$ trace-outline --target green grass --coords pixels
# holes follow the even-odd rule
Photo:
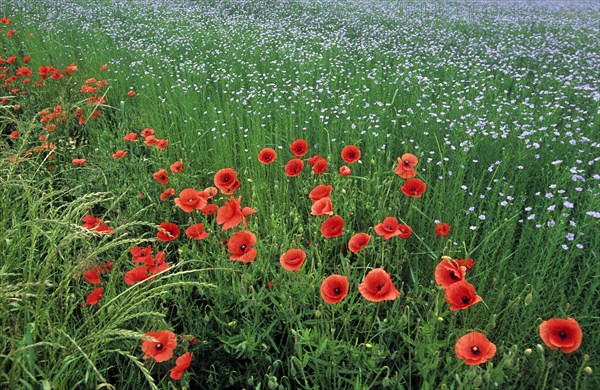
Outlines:
[[[14,20],[8,27],[1,25],[2,58],[19,57],[4,74],[28,65],[36,82],[38,66],[77,64],[79,71],[39,87],[17,81],[0,95],[11,96],[0,108],[0,335],[0,387],[17,388],[334,388],[552,388],[591,389],[600,387],[595,351],[599,351],[599,274],[597,144],[600,119],[597,98],[598,8],[507,7],[469,7],[444,2],[387,4],[352,2],[156,2],[155,6],[78,1],[57,14],[50,2],[0,5],[1,14]],[[169,187],[203,189],[212,185],[215,172],[228,166],[239,172],[241,204],[255,209],[246,228],[257,235],[257,258],[248,265],[230,260],[226,244],[233,231],[222,231],[214,217],[181,211],[172,200],[158,200],[165,187],[152,179],[152,174],[180,159],[184,172],[170,175]],[[477,264],[466,275],[484,302],[452,313],[433,277],[441,255],[459,259],[473,257]],[[577,319],[584,333],[581,347],[570,355],[546,348],[537,332],[540,322],[555,317]],[[326,240],[319,231],[324,218],[310,215],[309,191],[319,184],[332,184],[334,212],[345,219],[343,236]],[[122,279],[132,267],[130,248],[149,245],[166,253],[170,268],[151,279],[129,286]],[[481,366],[469,367],[454,354],[455,340],[470,331],[481,331],[498,347],[495,356]],[[401,294],[396,300],[372,303],[362,297],[357,288],[369,270],[384,267]],[[145,332],[169,328],[179,337],[175,356],[164,364],[144,358],[140,341]],[[329,162],[328,172],[315,176],[308,164],[297,178],[286,177],[283,166],[293,156],[287,146],[298,137],[309,141],[308,157],[319,154]],[[418,174],[429,186],[422,198],[408,198],[399,190],[404,181],[394,173],[397,158],[406,152],[419,156]],[[333,272],[349,278],[349,295],[337,305],[327,305],[320,296],[320,283]],[[101,276],[104,297],[95,305],[85,305],[86,296],[95,288],[82,277],[84,272],[109,260],[113,270]],[[382,240],[373,228],[389,215],[412,227],[411,238]],[[123,135],[150,127],[170,145],[163,151],[123,140]],[[278,257],[290,248],[304,248],[308,259],[298,273],[282,270]],[[90,77],[109,82],[96,93],[106,97],[106,105],[89,106],[80,86]],[[339,175],[342,147],[355,143],[363,153],[348,178]],[[39,112],[59,105],[68,117],[54,132],[45,132]],[[100,216],[115,232],[101,237],[81,227],[84,215]],[[195,355],[180,383],[168,377],[176,357],[187,350]],[[166,220],[180,225],[182,237],[167,243],[156,240],[157,225]],[[356,255],[347,250],[348,239],[358,231],[372,235],[369,245]],[[202,222],[211,236],[197,243],[184,236],[185,227]],[[255,158],[262,147],[274,147],[279,155],[273,164],[263,166]],[[57,148],[27,156],[44,132]],[[86,117],[99,108],[103,115],[80,126],[74,113],[81,106]],[[444,221],[453,228],[447,238],[435,236],[435,221]],[[219,193],[211,202],[222,206],[230,197]],[[111,157],[119,148],[129,152],[122,160]],[[71,165],[72,158],[88,158],[87,165]],[[9,91],[16,85],[28,94]],[[198,344],[184,341],[193,334]]]

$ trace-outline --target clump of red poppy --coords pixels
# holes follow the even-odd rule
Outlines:
[[[348,145],[343,148],[341,152],[341,156],[344,162],[350,164],[354,163],[359,160],[361,156],[361,152],[359,148],[357,146],[353,145]]]
[[[257,240],[255,235],[248,231],[244,230],[238,232],[231,236],[227,243],[229,252],[231,255],[229,259],[247,263],[253,261],[257,255],[257,251],[252,247],[256,244]]]
[[[370,271],[365,277],[363,281],[359,286],[359,290],[362,296],[366,299],[373,302],[379,302],[385,300],[393,300],[400,296],[400,292],[395,287],[392,282],[389,274],[383,268],[377,268]]]
[[[269,164],[275,161],[277,156],[277,154],[275,150],[271,148],[264,148],[259,152],[258,157],[258,161],[264,164]]]
[[[552,349],[559,349],[565,353],[570,353],[576,351],[579,347],[581,345],[583,333],[577,321],[573,318],[562,319],[560,318],[552,318],[541,323],[539,327],[539,334],[545,344]]]
[[[256,210],[249,207],[241,207],[241,196],[237,200],[233,197],[230,197],[229,201],[217,209],[217,224],[222,225],[222,231],[236,227],[242,222],[245,227],[247,224],[246,217],[256,212]]]
[[[339,302],[347,296],[349,285],[348,281],[346,277],[342,275],[335,274],[327,277],[322,283],[320,289],[321,296],[324,301],[329,304],[334,304]]]
[[[113,228],[107,226],[101,218],[95,217],[91,215],[84,216],[82,219],[84,223],[83,228],[94,232],[100,235],[111,234],[114,230]]]
[[[467,365],[478,365],[484,363],[495,355],[496,351],[496,346],[488,340],[484,334],[477,332],[471,332],[458,339],[455,345],[455,351],[456,355],[459,359],[464,360]]]
[[[297,248],[293,248],[283,253],[280,257],[280,263],[283,268],[288,271],[297,271],[301,268],[303,264],[306,259],[306,253],[304,250]]]
[[[407,153],[398,158],[398,164],[395,169],[395,173],[399,176],[404,179],[409,179],[415,177],[417,173],[414,168],[418,163],[418,159],[414,154]]]
[[[168,330],[160,330],[155,332],[146,332],[142,341],[142,350],[146,359],[152,358],[155,362],[160,363],[169,360],[173,355],[174,350],[177,345],[177,340],[175,334]]]
[[[213,181],[216,187],[224,194],[231,194],[240,187],[240,182],[237,177],[237,173],[234,169],[230,168],[223,168],[215,173]]]

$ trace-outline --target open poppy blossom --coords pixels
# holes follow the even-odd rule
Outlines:
[[[250,262],[255,259],[257,254],[256,250],[252,247],[256,242],[256,236],[252,233],[248,231],[244,230],[233,234],[227,243],[228,247],[228,250],[231,255],[230,260],[236,260],[242,262]]]
[[[306,252],[301,249],[295,248],[287,251],[280,256],[280,263],[283,268],[288,271],[298,271],[301,267],[306,259]]]
[[[168,242],[174,240],[179,237],[180,233],[180,229],[176,224],[169,222],[164,222],[159,225],[159,230],[157,234],[157,238],[159,241]]]
[[[458,339],[455,345],[455,351],[456,355],[459,359],[464,360],[467,365],[478,365],[484,363],[495,355],[496,351],[496,346],[488,340],[484,334],[477,332],[471,332]]]
[[[450,226],[445,223],[438,223],[435,228],[435,232],[437,236],[443,237],[447,236],[450,232]]]
[[[113,154],[112,157],[115,159],[121,158],[125,156],[128,152],[124,150],[119,150]]]
[[[365,248],[369,242],[371,238],[371,236],[365,233],[357,233],[351,237],[348,244],[348,248],[355,254],[359,251]]]
[[[218,206],[215,204],[208,204],[202,209],[202,213],[207,216],[210,216],[214,214],[218,210]]]
[[[349,176],[351,174],[351,170],[348,166],[344,165],[340,167],[339,171],[341,176]]]
[[[379,302],[385,300],[393,300],[400,296],[400,292],[395,287],[392,282],[389,274],[383,268],[378,268],[370,271],[365,277],[363,281],[359,286],[359,290],[362,296],[366,299],[373,302]]]
[[[320,290],[321,296],[324,301],[329,304],[334,304],[339,302],[347,296],[349,285],[347,278],[344,276],[336,274],[333,274],[324,279],[321,285]]]
[[[176,380],[180,380],[184,372],[190,367],[193,354],[189,352],[186,352],[176,359],[176,366],[170,371],[170,375],[171,379]]]
[[[330,185],[326,185],[320,184],[322,185],[317,185],[309,194],[309,198],[313,201],[317,201],[320,199],[324,198],[329,197],[332,191],[332,186]]]
[[[147,137],[155,134],[155,132],[153,128],[145,128],[140,132],[141,136],[145,138]]]
[[[162,251],[157,252],[156,256],[150,258],[150,261],[145,261],[147,270],[151,275],[156,274],[169,269],[169,265],[166,261],[166,252]]]
[[[98,287],[100,288],[95,289],[87,296],[86,301],[86,305],[93,305],[97,304],[102,297],[103,291],[103,287]]]
[[[468,308],[478,302],[482,301],[481,297],[477,295],[474,286],[464,280],[460,280],[448,286],[445,290],[445,299],[448,304],[450,304],[450,310],[454,311]]]
[[[320,216],[333,215],[333,211],[332,208],[333,206],[330,198],[326,197],[327,198],[322,198],[314,202],[311,208],[311,214],[316,216]]]
[[[183,163],[181,161],[177,161],[170,165],[170,171],[174,174],[180,173],[182,171],[183,167]]]
[[[229,201],[222,206],[218,208],[217,213],[217,219],[216,217],[217,224],[222,225],[222,231],[238,226],[241,222],[245,227],[247,224],[246,216],[250,215],[256,212],[256,210],[249,207],[241,208],[241,195],[237,200],[234,197],[230,197]]]
[[[451,285],[464,279],[466,274],[466,267],[460,266],[458,262],[452,259],[444,258],[438,264],[435,269],[435,280],[438,285],[445,289]]]
[[[115,230],[112,228],[107,226],[101,218],[95,217],[91,215],[84,216],[82,219],[84,223],[83,228],[94,232],[100,235],[109,234]]]
[[[132,254],[132,262],[134,263],[138,263],[142,262],[147,263],[151,261],[152,255],[153,254],[152,245],[148,244],[145,248],[138,247],[140,246],[134,246],[130,251],[131,256]]]
[[[422,180],[418,179],[408,179],[401,188],[401,191],[406,195],[410,197],[414,197],[419,198],[422,196],[426,189],[426,184]]]
[[[167,189],[163,191],[159,197],[161,201],[165,201],[168,200],[169,197],[175,195],[175,190],[172,188],[167,188]]]
[[[137,141],[137,137],[138,137],[137,133],[133,132],[130,132],[124,136],[124,140],[129,142],[133,142]]]
[[[83,275],[84,279],[92,284],[101,284],[100,275],[101,273],[108,272],[112,269],[112,262],[109,261],[103,264],[86,271],[85,271]]]
[[[456,260],[459,266],[465,266],[467,270],[473,267],[476,263],[472,258],[467,258],[469,259],[462,259]]]
[[[153,135],[149,135],[145,137],[144,144],[147,146],[154,146],[158,144],[159,140]]]
[[[334,215],[326,220],[321,226],[320,230],[323,236],[327,238],[332,238],[337,237],[343,234],[344,221],[343,218],[337,215]]]
[[[289,177],[293,177],[297,176],[301,173],[304,166],[304,162],[302,160],[298,159],[293,159],[289,161],[285,164],[284,170],[285,168],[285,174]]]
[[[260,162],[264,164],[269,164],[275,161],[277,156],[277,154],[275,150],[271,148],[264,148],[259,152],[258,157],[259,162]]]
[[[398,235],[400,238],[405,239],[409,238],[412,232],[412,230],[410,226],[402,224],[399,224],[397,227]]]
[[[124,274],[124,280],[127,285],[132,285],[139,282],[143,281],[147,279],[151,276],[148,271],[147,265],[142,265],[135,267]]]
[[[359,160],[361,156],[361,152],[357,146],[353,145],[348,145],[343,148],[341,152],[341,156],[344,162],[351,164]]]
[[[72,164],[75,165],[85,165],[87,163],[87,159],[83,158],[75,158],[77,159],[72,159]]]
[[[177,340],[175,334],[168,330],[160,330],[155,332],[146,332],[142,341],[142,350],[145,354],[144,358],[151,358],[158,363],[169,360],[173,356],[173,352],[177,344]]]
[[[328,164],[326,160],[324,158],[320,158],[314,162],[313,167],[313,173],[316,174],[321,174],[326,172],[328,168]]]
[[[565,353],[571,353],[578,349],[582,341],[582,331],[577,321],[573,318],[562,319],[558,318],[552,318],[541,323],[539,327],[539,334],[545,344],[552,349],[559,349]]]
[[[385,240],[389,239],[400,234],[400,231],[396,228],[398,228],[398,222],[396,218],[391,216],[385,218],[382,223],[377,224],[374,228],[376,233],[380,236]]]
[[[239,188],[239,181],[237,178],[237,173],[234,169],[230,168],[223,168],[215,173],[213,180],[215,186],[223,193],[228,194],[233,193],[234,187]]]
[[[160,170],[154,173],[153,173],[152,177],[160,184],[161,184],[165,185],[169,183],[169,180],[168,175],[166,171],[166,169],[160,169]]]
[[[136,94],[137,93],[133,90],[131,90],[127,92],[127,96],[132,97],[134,97]]]
[[[165,150],[168,145],[168,140],[166,139],[158,139],[155,141],[157,141],[154,145],[157,149],[161,150]]]
[[[290,146],[290,149],[295,157],[301,157],[305,155],[308,151],[308,144],[305,140],[301,139],[296,139],[298,140],[293,141]]]
[[[188,188],[181,191],[179,197],[174,199],[175,204],[180,207],[184,211],[190,213],[196,210],[200,210],[207,205],[207,197],[205,193],[197,191],[192,188]]]
[[[191,226],[187,228],[185,232],[186,236],[195,240],[201,240],[207,238],[210,234],[205,231],[204,230],[204,224],[200,223],[192,225]]]

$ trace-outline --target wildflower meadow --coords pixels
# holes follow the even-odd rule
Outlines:
[[[306,0],[5,0],[0,7],[0,389],[599,389],[600,336],[600,4],[594,1]]]

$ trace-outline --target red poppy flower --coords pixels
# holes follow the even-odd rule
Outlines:
[[[162,192],[159,198],[160,198],[161,201],[166,201],[170,196],[175,195],[175,190],[172,188],[168,188]]]
[[[156,144],[154,144],[155,147],[160,150],[165,150],[168,145],[168,140],[166,139],[159,139],[161,140],[157,140]]]
[[[145,265],[135,267],[131,270],[125,273],[124,278],[126,285],[131,285],[143,281],[147,279],[151,276],[148,272],[147,266]]]
[[[408,179],[401,188],[401,190],[406,196],[420,198],[426,189],[426,184],[422,180],[418,179]]]
[[[302,160],[298,159],[293,159],[289,161],[288,161],[285,166],[285,174],[289,177],[293,177],[298,176],[301,172],[304,166],[304,162]]]
[[[123,150],[119,150],[113,154],[112,157],[115,159],[124,157],[128,152]]]
[[[343,218],[337,215],[334,215],[326,220],[321,226],[320,230],[323,236],[327,238],[332,238],[337,237],[343,234],[344,221]]]
[[[144,359],[153,358],[155,362],[160,363],[168,360],[173,356],[173,352],[177,344],[177,340],[175,334],[168,330],[161,330],[154,332],[147,332],[142,340],[142,350],[145,354]]]
[[[397,228],[398,226],[398,222],[396,218],[389,216],[391,217],[386,217],[382,223],[375,225],[375,232],[385,240],[389,239],[400,234],[400,232]]]
[[[169,222],[164,222],[159,225],[159,230],[157,234],[157,239],[160,241],[166,242],[174,240],[178,237],[180,233],[180,229],[176,224]]]
[[[182,171],[183,167],[183,163],[181,161],[177,161],[170,165],[170,171],[174,174],[179,173]]]
[[[160,169],[159,171],[155,172],[152,176],[157,182],[164,185],[168,184],[169,180],[168,175],[166,171],[166,169]]]
[[[259,162],[260,162],[264,164],[269,164],[275,161],[277,156],[276,152],[274,149],[270,148],[264,148],[259,152],[258,157]]]
[[[417,174],[416,170],[412,169],[413,168],[405,169],[402,168],[398,169],[398,167],[395,171],[401,178],[406,179],[414,178]]]
[[[105,71],[109,69],[109,68],[107,64],[105,64],[100,67],[100,71]]]
[[[343,148],[341,152],[341,156],[345,163],[351,164],[359,160],[361,156],[361,152],[357,146],[353,145],[348,145]]]
[[[193,354],[190,352],[186,352],[176,359],[176,366],[170,371],[170,375],[171,379],[176,380],[180,380],[184,372],[190,367]]]
[[[339,302],[346,296],[348,292],[349,284],[347,279],[345,276],[334,274],[327,277],[322,283],[320,289],[321,296],[324,301],[329,304],[334,304]]]
[[[149,135],[145,137],[144,144],[147,146],[152,146],[156,145],[159,141],[154,135]]]
[[[321,159],[323,159],[323,157],[319,155],[315,155],[315,156],[308,158],[307,161],[309,165],[314,166],[317,161]]]
[[[398,236],[403,239],[405,239],[409,238],[412,232],[412,230],[410,226],[402,224],[399,224],[397,227],[397,231],[399,232]]]
[[[244,262],[250,262],[255,259],[257,254],[256,250],[252,247],[256,242],[256,236],[252,233],[248,231],[244,230],[233,234],[228,243],[228,250],[231,255],[230,259],[239,261]]]
[[[202,213],[205,215],[210,216],[214,214],[217,211],[218,207],[216,204],[208,204],[202,209]]]
[[[455,351],[456,355],[459,359],[464,360],[467,365],[478,365],[484,363],[495,355],[496,351],[496,346],[488,340],[484,334],[477,332],[471,332],[458,339],[455,345]]]
[[[234,169],[230,168],[223,168],[215,173],[213,181],[215,185],[222,193],[228,194],[233,192],[233,187],[239,188],[239,182],[237,179],[237,173]]]
[[[200,210],[207,205],[207,198],[205,193],[199,192],[192,188],[188,188],[181,191],[179,197],[174,199],[175,204],[180,207],[184,211],[190,213],[196,210]]]
[[[388,273],[382,268],[378,268],[370,271],[365,277],[363,281],[359,286],[359,290],[362,296],[366,299],[373,302],[377,302],[385,300],[393,300],[400,296],[400,292],[395,288]]]
[[[100,278],[99,271],[97,268],[93,268],[84,272],[84,276],[83,274],[84,279],[92,284],[100,284],[101,282]]]
[[[229,201],[219,208],[217,212],[217,224],[222,225],[222,231],[238,226],[242,221],[245,227],[247,225],[246,216],[251,215],[257,211],[253,209],[248,207],[241,208],[241,196],[237,199],[230,197]]]
[[[309,198],[313,201],[317,201],[320,199],[329,197],[332,191],[332,186],[330,185],[326,185],[320,184],[322,185],[317,185],[309,194]]]
[[[291,143],[290,148],[292,152],[295,157],[301,157],[305,155],[307,153],[308,149],[308,144],[305,140],[301,139],[297,139]]]
[[[306,258],[306,252],[301,249],[294,248],[287,251],[280,256],[280,263],[283,268],[288,271],[298,271],[303,264]]]
[[[72,164],[75,165],[85,165],[87,163],[87,159],[83,158],[79,158],[75,159],[72,159]]]
[[[441,236],[439,237],[444,237],[448,235],[450,231],[450,226],[445,223],[438,223],[436,226],[435,231],[436,235]]]
[[[107,226],[102,219],[89,215],[82,218],[84,223],[83,228],[94,232],[100,235],[109,234],[115,230],[112,228]]]
[[[468,308],[483,299],[476,294],[474,286],[464,280],[461,280],[452,284],[445,289],[445,299],[448,304],[450,304],[450,310],[454,311]]]
[[[445,289],[451,285],[464,279],[466,274],[466,267],[459,265],[457,261],[450,259],[446,258],[441,260],[438,264],[435,269],[435,280],[438,285]]]
[[[316,174],[321,174],[326,172],[328,168],[328,164],[326,160],[323,158],[319,158],[313,165],[313,173]]]
[[[154,135],[155,133],[154,129],[150,128],[146,128],[142,130],[141,135],[141,136],[145,138],[151,135]]]
[[[201,240],[207,238],[210,234],[204,231],[204,224],[200,223],[191,226],[186,229],[185,233],[187,237],[192,238],[195,240]]]
[[[558,318],[552,318],[541,323],[539,327],[539,333],[541,338],[548,347],[552,349],[561,349],[562,352],[567,353],[571,353],[578,349],[582,341],[582,331],[577,321],[573,318],[562,319]]]
[[[418,164],[418,159],[416,156],[407,153],[402,156],[398,158],[398,164],[395,169],[395,173],[401,177],[401,178],[408,179],[412,178],[417,175],[417,172],[412,168]]]
[[[314,202],[311,208],[311,214],[316,216],[320,216],[333,215],[332,207],[333,207],[332,203],[330,198],[326,197],[327,198],[322,198]]]
[[[86,305],[94,305],[98,303],[98,302],[102,297],[103,291],[103,287],[99,287],[99,288],[93,290],[87,297],[86,301]]]
[[[348,244],[348,248],[355,254],[359,251],[365,248],[371,238],[371,236],[365,233],[357,233],[351,237]]]
[[[151,274],[156,274],[169,269],[169,265],[166,261],[166,252],[160,250],[155,257],[151,257],[149,262],[146,262],[147,271]]]
[[[146,263],[150,262],[153,254],[152,245],[148,244],[147,247],[143,248],[139,247],[140,246],[135,246],[130,250],[130,254],[134,257],[132,257],[132,262],[135,263],[143,262]]]
[[[130,97],[134,97],[136,94],[136,92],[132,90],[128,91],[127,95]]]
[[[340,167],[339,171],[341,176],[349,176],[351,174],[351,170],[348,166],[344,165]]]

